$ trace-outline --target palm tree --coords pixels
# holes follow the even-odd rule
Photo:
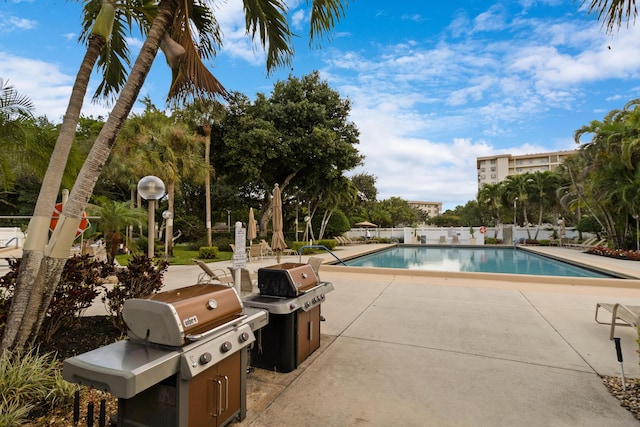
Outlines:
[[[179,30],[191,26],[189,21],[174,23],[174,17],[189,19],[193,4],[204,7],[197,2],[186,0],[160,0],[155,15],[137,59],[107,121],[98,136],[80,172],[48,245],[42,263],[31,263],[23,270],[28,270],[18,278],[16,285],[24,294],[32,296],[18,302],[19,308],[10,312],[1,348],[3,350],[20,350],[26,344],[28,337],[37,334],[52,294],[58,283],[84,209],[120,130],[131,110],[167,31],[172,28]],[[254,38],[258,36],[262,45],[267,51],[267,69],[271,70],[278,65],[288,64],[293,53],[291,32],[287,21],[286,6],[278,0],[244,0],[247,32]],[[344,14],[346,0],[312,0],[310,35],[312,41],[333,27]],[[41,236],[40,244],[25,249],[26,257],[45,246],[46,238]],[[30,232],[46,236],[45,225],[41,220]],[[182,86],[186,89],[200,88],[198,76],[188,76],[193,85]],[[184,67],[179,69],[184,73],[189,69]]]
[[[14,179],[14,175],[12,165],[15,160],[15,154],[27,145],[29,127],[27,122],[34,118],[32,114],[33,104],[29,98],[19,93],[15,88],[6,81],[0,78],[0,135],[2,135],[2,143],[3,149],[0,155],[0,172],[3,178],[3,186],[6,191],[12,186]]]
[[[107,252],[107,258],[109,263],[113,263],[121,242],[122,242],[122,236],[121,232],[129,226],[142,224],[146,218],[146,212],[142,209],[132,207],[131,202],[122,202],[99,198],[98,205],[88,210],[91,214],[99,217],[99,229],[104,233]]]
[[[47,241],[50,218],[54,208],[67,161],[72,147],[76,129],[91,73],[99,55],[110,39],[117,17],[114,0],[98,1],[92,0],[85,5],[85,11],[90,10],[94,12],[99,3],[99,10],[95,15],[94,23],[88,37],[88,46],[76,77],[64,119],[61,125],[56,144],[51,156],[29,226],[18,276],[14,295],[0,349],[4,350],[14,345],[18,332],[22,327],[22,319],[33,295],[30,284],[35,282]],[[109,84],[118,84],[109,79]]]
[[[478,193],[477,199],[479,203],[489,205],[491,211],[491,215],[494,220],[494,238],[497,238],[498,228],[500,222],[500,210],[502,206],[502,202],[504,189],[504,186],[501,182],[496,184],[484,184]]]
[[[555,190],[557,187],[557,176],[551,171],[538,171],[530,175],[531,180],[530,185],[532,202],[533,201],[538,204],[538,217],[534,239],[537,240],[538,234],[543,221],[543,215],[546,210],[555,210],[557,203],[556,204]]]
[[[528,225],[527,204],[531,190],[531,184],[533,181],[529,172],[524,174],[520,174],[508,176],[505,181],[506,191],[514,205],[520,204],[522,206],[523,220],[527,233],[528,239],[531,239],[530,230]]]
[[[213,100],[201,98],[197,98],[183,109],[175,112],[176,118],[190,124],[191,127],[199,129],[203,133],[205,146],[204,163],[206,168],[205,185],[205,224],[207,232],[207,245],[212,247],[211,192],[211,174],[212,172],[210,154],[212,125],[215,121],[221,120],[224,115],[224,108],[222,104]]]
[[[168,209],[173,215],[176,190],[183,177],[191,177],[198,181],[203,181],[207,169],[202,161],[202,137],[193,132],[186,124],[167,116],[153,105],[148,98],[143,101],[146,105],[145,112],[139,116],[135,116],[126,123],[125,127],[130,124],[135,128],[135,141],[130,161],[137,165],[134,169],[138,176],[154,174],[163,180],[166,184],[168,200]],[[166,232],[169,237],[173,236],[173,225],[168,220]],[[172,255],[172,239],[168,239],[167,255]]]

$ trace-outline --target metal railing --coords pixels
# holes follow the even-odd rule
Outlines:
[[[329,249],[326,246],[322,245],[307,245],[300,247],[298,250],[299,257],[301,258],[303,250],[308,248],[313,249],[323,249],[333,256],[339,263],[345,266],[347,266],[346,265],[343,260],[342,260]]]

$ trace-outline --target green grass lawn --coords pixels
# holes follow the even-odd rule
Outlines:
[[[195,264],[191,260],[194,258],[198,258],[199,252],[196,250],[189,250],[184,246],[177,245],[173,249],[173,257],[169,257],[168,260],[170,265],[190,265]],[[213,262],[226,261],[232,259],[232,253],[220,251],[215,259],[206,259],[205,262]],[[123,266],[129,265],[128,264],[129,259],[131,259],[131,255],[118,255],[116,258],[119,264]],[[163,253],[156,253],[156,258],[163,258]]]

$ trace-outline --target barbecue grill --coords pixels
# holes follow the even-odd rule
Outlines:
[[[267,310],[269,314],[269,323],[259,331],[256,343],[251,350],[251,366],[281,372],[289,372],[295,369],[312,353],[320,346],[320,306],[325,300],[325,294],[335,289],[330,282],[321,282],[309,264],[295,263],[284,263],[258,269],[258,287],[261,294],[245,297],[243,301],[245,306]]]
[[[223,285],[201,284],[156,294],[147,298],[125,300],[123,311],[123,317],[128,328],[128,339],[64,360],[63,376],[66,380],[109,392],[118,398],[117,426],[181,427],[222,426],[235,419],[244,419],[246,412],[246,369],[248,365],[248,346],[255,341],[254,332],[268,324],[268,313],[264,310],[244,306],[235,289]]]

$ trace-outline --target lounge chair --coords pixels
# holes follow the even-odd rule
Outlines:
[[[255,289],[257,285],[257,278],[249,272],[249,270],[245,268],[240,269],[241,274],[240,283],[241,296],[243,296],[255,293]],[[228,267],[231,273],[231,277],[235,277],[235,269],[232,267]]]
[[[439,241],[440,244],[446,244],[446,236],[440,236]]]
[[[257,244],[253,244],[255,245],[251,245],[248,249],[248,256],[250,261],[258,259],[262,259],[262,250],[261,245]]]
[[[222,269],[212,269],[205,263],[200,260],[196,259],[191,260],[200,267],[203,271],[198,277],[197,284],[208,283],[228,284],[233,282],[233,278],[227,275],[226,271]]]
[[[268,242],[264,241],[266,240],[261,240],[261,242],[260,242],[263,252],[263,256],[275,256],[275,252],[271,247]],[[298,255],[296,251],[292,249],[286,248],[280,252],[283,255]]]
[[[564,246],[572,248],[576,248],[581,249],[593,247],[597,240],[597,237],[593,237],[586,240],[585,240],[581,243],[568,243],[564,245]]]
[[[638,327],[640,316],[640,306],[625,305],[618,303],[613,304],[609,303],[598,303],[596,306],[595,317],[595,321],[600,324],[611,325],[610,334],[610,339],[613,340],[615,330],[615,326],[630,326],[636,328]],[[601,308],[611,313],[611,322],[603,322],[598,320],[598,310]],[[619,319],[622,322],[618,322]]]
[[[459,239],[457,235],[453,235],[452,238],[452,244],[458,244],[460,243]]]
[[[312,268],[319,280],[319,271],[321,266],[324,261],[324,259],[320,257],[309,257],[307,261],[307,262]]]

